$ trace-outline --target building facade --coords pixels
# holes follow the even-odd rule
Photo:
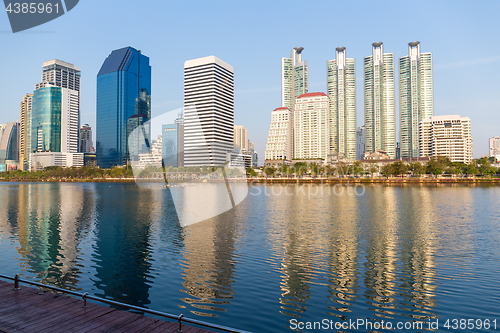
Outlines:
[[[356,141],[357,143],[356,150],[357,154],[355,159],[360,160],[364,159],[365,151],[366,153],[365,144],[365,126],[362,126],[357,129]]]
[[[496,160],[500,161],[500,137],[493,137],[489,139],[489,155],[490,157],[494,157],[497,159]]]
[[[420,42],[414,41],[409,44],[409,55],[399,58],[399,87],[400,117],[400,149],[401,157],[415,157],[419,156],[419,141],[418,137],[419,123],[424,119],[430,118],[434,115],[433,106],[433,76],[432,53],[420,53]]]
[[[326,160],[330,150],[329,143],[329,100],[327,94],[320,92],[302,94],[296,99],[294,121],[294,159],[321,159]]]
[[[96,140],[97,165],[102,168],[110,168],[114,166],[121,166],[129,164],[132,159],[138,159],[138,154],[149,149],[150,131],[149,122],[151,118],[151,68],[148,57],[132,47],[127,47],[112,51],[104,62],[97,76]]]
[[[86,124],[85,124],[81,126],[80,131],[80,152],[85,153],[90,153],[92,150],[93,145],[92,138],[92,129],[90,125]]]
[[[270,128],[265,153],[265,160],[290,160],[293,158],[292,147],[292,133],[293,125],[291,121],[292,118],[291,111],[288,107],[281,107],[272,111]]]
[[[168,124],[162,125],[162,151],[163,165],[166,167],[177,167],[184,166],[184,123],[177,122],[173,124]]]
[[[15,165],[15,169],[17,169],[19,162],[19,136],[20,126],[19,122],[12,122],[6,124],[1,132],[0,141],[0,165],[4,171],[10,169]]]
[[[224,165],[234,148],[234,70],[232,66],[214,56],[210,56],[202,58],[186,61],[184,65],[184,166],[215,166]]]
[[[234,141],[235,147],[242,149],[240,150],[248,153],[249,149],[249,140],[248,131],[245,126],[239,125],[235,125],[234,128]]]
[[[445,156],[449,157],[452,162],[462,162],[467,164],[471,162],[473,158],[473,140],[471,132],[471,123],[469,117],[461,117],[458,115],[450,115],[446,116],[434,116],[422,120],[419,125],[419,145],[420,157],[426,157]]]
[[[19,145],[19,161],[20,169],[24,171],[28,169],[29,163],[29,154],[31,150],[31,139],[30,135],[31,131],[31,124],[32,106],[33,94],[27,93],[23,98],[23,100],[20,105],[20,122]]]
[[[366,151],[371,153],[380,150],[387,152],[391,158],[395,158],[396,154],[396,119],[395,96],[395,84],[394,53],[384,53],[382,42],[377,42],[372,44],[372,55],[364,58],[364,106]]]
[[[356,160],[356,83],[355,62],[355,58],[346,58],[346,51],[345,47],[338,47],[336,50],[336,59],[327,61],[327,91],[330,105],[329,110],[329,135],[330,155],[336,155],[339,159]]]
[[[301,59],[303,48],[301,47],[297,47],[292,50],[290,58],[282,58],[281,62],[282,84],[282,107],[286,107],[293,112],[294,103],[297,97],[308,92],[308,62]]]

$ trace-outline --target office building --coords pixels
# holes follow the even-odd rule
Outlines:
[[[446,156],[450,158],[451,162],[456,162],[471,163],[473,156],[473,139],[471,133],[471,123],[469,117],[461,117],[458,115],[448,115],[446,116],[434,116],[422,120],[419,125],[419,145],[420,157],[425,157]]]
[[[30,152],[34,153],[45,152],[78,153],[78,146],[79,142],[78,131],[79,111],[78,106],[79,92],[75,90],[59,87],[48,83],[36,85],[40,87],[34,91],[30,139],[31,143]]]
[[[338,47],[336,50],[336,59],[327,61],[327,91],[330,105],[329,110],[329,120],[330,126],[329,133],[330,137],[329,142],[329,146],[330,154],[339,159],[356,160],[356,85],[355,58],[346,58],[346,51],[345,47]]]
[[[391,158],[395,158],[396,154],[396,128],[395,87],[394,53],[384,53],[383,42],[377,42],[372,44],[372,55],[364,58],[364,99],[365,135],[365,146],[366,152],[372,153],[381,150],[385,151]]]
[[[231,159],[230,155],[234,148],[234,70],[232,66],[214,56],[210,56],[202,58],[186,61],[184,65],[184,166],[217,166],[222,165]]]
[[[80,129],[80,152],[85,153],[90,153],[92,150],[93,145],[92,138],[92,129],[90,125],[86,124],[84,124]]]
[[[270,128],[265,153],[265,160],[292,160],[293,156],[292,149],[293,145],[292,140],[293,123],[292,122],[291,110],[287,107],[281,107],[272,111]]]
[[[27,93],[23,98],[23,100],[20,105],[20,122],[19,145],[19,161],[20,169],[24,171],[28,169],[29,165],[29,156],[31,149],[31,139],[30,135],[31,131],[31,122],[32,106],[33,94]]]
[[[409,55],[399,58],[399,81],[400,121],[400,150],[402,158],[409,157],[419,157],[419,138],[418,140],[419,123],[424,119],[430,118],[434,115],[433,106],[433,78],[432,53],[420,53],[420,41],[409,42]]]
[[[294,121],[294,159],[326,159],[329,152],[329,102],[328,96],[322,92],[315,92],[301,95],[296,99]]]
[[[183,121],[180,121],[181,118],[177,118],[180,119],[173,124],[168,124],[162,125],[162,151],[163,165],[166,167],[177,167],[184,166],[184,126]]]
[[[12,122],[2,126],[3,128],[0,138],[0,165],[3,171],[17,169],[19,162],[19,134],[20,126],[19,122]]]
[[[150,129],[149,122],[151,118],[151,68],[148,57],[132,47],[126,47],[111,52],[104,62],[97,76],[96,140],[97,165],[102,168],[110,168],[114,166],[121,166],[129,164],[131,160],[138,160],[138,154],[147,151],[150,145]]]
[[[365,144],[365,126],[360,126],[362,127],[358,127],[357,131],[356,140],[357,144],[356,149],[357,154],[356,157],[357,160],[361,160],[364,159],[365,151],[366,153]]]
[[[500,137],[493,137],[489,139],[489,155],[490,157],[494,157],[497,159],[496,160],[500,161]]]

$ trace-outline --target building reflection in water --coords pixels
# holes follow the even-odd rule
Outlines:
[[[358,293],[360,288],[358,281],[359,269],[358,257],[359,247],[359,229],[358,225],[359,215],[359,202],[357,197],[349,194],[355,192],[347,192],[347,188],[341,195],[330,195],[330,208],[336,212],[331,219],[330,230],[328,231],[329,249],[329,255],[328,264],[331,277],[328,281],[328,298],[334,303],[327,305],[329,310],[327,313],[336,317],[346,320],[348,314],[352,312],[352,306],[359,297]]]
[[[73,184],[35,184],[30,183],[17,185],[7,192],[2,191],[5,196],[3,203],[6,210],[6,222],[12,235],[17,235],[19,243],[17,250],[21,257],[20,264],[24,277],[33,278],[44,283],[67,289],[75,289],[81,275],[78,263],[82,254],[80,250],[80,243],[90,229],[94,215],[95,195],[92,183],[84,186]]]
[[[187,226],[183,229],[184,235],[184,258],[181,262],[184,282],[182,291],[188,295],[180,300],[184,302],[180,305],[181,309],[187,307],[192,313],[202,316],[217,316],[217,312],[226,311],[226,307],[234,295],[233,285],[235,277],[235,263],[234,254],[238,228],[238,218],[236,210],[232,209],[224,213],[199,223]],[[224,196],[218,195],[218,187],[214,186],[213,198],[220,198],[224,200]]]
[[[95,295],[138,306],[144,306],[150,303],[149,290],[153,282],[153,277],[150,273],[152,262],[152,246],[150,242],[150,236],[155,218],[158,214],[157,200],[155,195],[157,191],[138,187],[134,184],[115,184],[107,188],[107,184],[102,184],[99,193],[96,204],[95,240],[94,251],[92,258],[97,273],[92,279],[97,289]]]
[[[399,228],[398,220],[396,188],[390,187],[377,186],[372,188],[369,196],[364,203],[366,209],[369,215],[367,224],[365,228],[364,234],[367,239],[366,246],[366,260],[364,264],[365,272],[364,282],[365,286],[365,290],[364,295],[367,300],[368,308],[377,317],[392,319],[397,313],[397,274],[398,249],[397,247]]]

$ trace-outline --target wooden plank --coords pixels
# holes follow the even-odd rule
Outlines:
[[[123,311],[93,303],[87,302],[87,308],[83,308],[83,301],[73,297],[47,292],[40,294],[40,290],[22,285],[19,290],[13,291],[14,284],[0,280],[0,298],[2,302],[0,306],[0,333],[29,332],[43,333],[64,333],[68,332],[89,333],[137,333],[176,332],[179,326],[177,322],[168,322],[130,312]],[[213,333],[213,332],[199,328],[183,325],[183,333]]]
[[[78,329],[87,325],[92,321],[111,312],[118,311],[112,308],[108,308],[96,305],[95,307],[88,307],[85,312],[80,314],[77,316],[72,318],[70,322],[63,325],[62,326],[60,321],[53,324],[49,327],[44,327],[39,329],[38,333],[54,333],[59,332],[64,333],[73,331]]]
[[[143,316],[140,319],[134,322],[124,326],[120,329],[120,332],[125,333],[130,332],[137,332],[142,329],[144,328],[152,325],[159,321],[158,319],[151,318]]]

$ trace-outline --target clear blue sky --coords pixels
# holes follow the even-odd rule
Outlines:
[[[187,60],[214,54],[235,68],[235,123],[247,127],[261,159],[263,158],[271,111],[280,105],[280,58],[289,56],[292,47],[304,46],[303,59],[309,61],[309,91],[326,91],[326,61],[335,57],[335,47],[345,46],[348,57],[356,57],[357,73],[357,125],[363,125],[363,80],[362,58],[371,54],[371,43],[382,40],[386,52],[394,52],[396,58],[406,55],[408,41],[420,40],[422,52],[432,52],[434,59],[434,85],[435,115],[458,114],[471,117],[474,140],[474,158],[488,153],[488,137],[500,136],[500,52],[498,14],[500,10],[500,0],[468,1],[337,1],[178,1],[80,0],[78,6],[67,14],[53,21],[25,32],[12,34],[6,13],[0,14],[1,59],[0,64],[0,124],[19,119],[19,105],[24,94],[33,91],[34,84],[40,81],[42,62],[55,58],[75,64],[82,69],[82,91],[81,120],[95,128],[95,104],[96,76],[103,62],[112,50],[126,46],[135,47],[150,57],[152,68],[152,109],[153,117],[183,106],[183,64]]]

